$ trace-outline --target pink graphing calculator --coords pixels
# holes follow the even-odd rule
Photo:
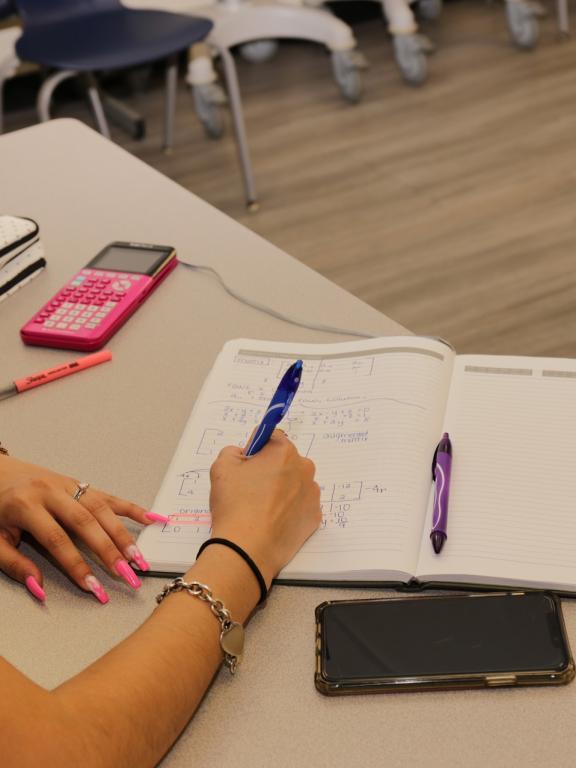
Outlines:
[[[113,242],[107,246],[66,284],[20,331],[22,338],[26,344],[82,350],[95,350],[104,345],[151,293],[177,265],[176,253],[173,247],[124,242]]]

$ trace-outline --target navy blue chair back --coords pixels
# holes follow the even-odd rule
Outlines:
[[[128,9],[118,0],[12,0],[21,19],[24,32],[16,43],[16,52],[21,60],[32,62],[55,71],[42,85],[38,99],[41,120],[48,120],[51,98],[55,87],[64,79],[81,74],[85,76],[99,129],[106,137],[110,135],[93,73],[139,66],[163,59],[167,60],[167,90],[165,124],[165,147],[171,146],[177,75],[177,54],[205,38],[214,24],[210,20],[184,15],[151,10]]]
[[[79,16],[118,9],[121,5],[120,0],[13,0],[12,4],[14,5],[24,25],[31,25],[62,21],[73,16]],[[0,0],[1,4],[5,0]]]

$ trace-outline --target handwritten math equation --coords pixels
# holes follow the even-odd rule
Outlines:
[[[320,388],[338,383],[342,376],[351,377],[369,377],[374,374],[375,356],[368,356],[325,359],[321,358],[303,359],[302,383],[299,390],[300,394],[313,394]],[[238,397],[257,401],[262,398],[270,398],[270,391],[279,381],[293,360],[264,357],[247,353],[241,353],[236,355],[233,361],[234,365],[242,368],[246,371],[254,370],[256,377],[246,376],[255,381],[234,382],[228,385],[228,389]]]
[[[381,483],[373,483],[357,480],[324,484],[320,483],[322,520],[320,526],[320,530],[333,529],[346,529],[350,524],[352,519],[360,504],[371,497],[384,495],[388,489]]]
[[[176,492],[181,502],[170,516],[170,522],[163,525],[162,534],[174,535],[178,538],[196,538],[198,534],[209,536],[211,528],[211,517],[208,504],[210,487],[209,470],[201,469],[193,469],[178,475]],[[369,482],[362,480],[346,481],[320,484],[322,519],[320,526],[320,531],[344,529],[353,524],[354,515],[364,502],[381,498],[387,491],[386,485],[378,482]]]

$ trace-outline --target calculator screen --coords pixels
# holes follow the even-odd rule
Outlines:
[[[100,252],[86,267],[119,272],[126,272],[153,275],[171,253],[173,249],[163,248],[148,248],[135,245],[119,243],[113,243]]]

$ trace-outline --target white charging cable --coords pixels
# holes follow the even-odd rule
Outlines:
[[[188,262],[181,261],[180,263],[196,271],[202,271],[207,272],[215,277],[226,292],[234,299],[256,310],[267,314],[275,318],[294,325],[308,329],[343,335],[348,335],[363,338],[378,338],[380,334],[373,334],[321,324],[309,323],[298,320],[282,313],[274,309],[247,298],[241,295],[228,286],[220,274],[212,266],[192,264]]]

